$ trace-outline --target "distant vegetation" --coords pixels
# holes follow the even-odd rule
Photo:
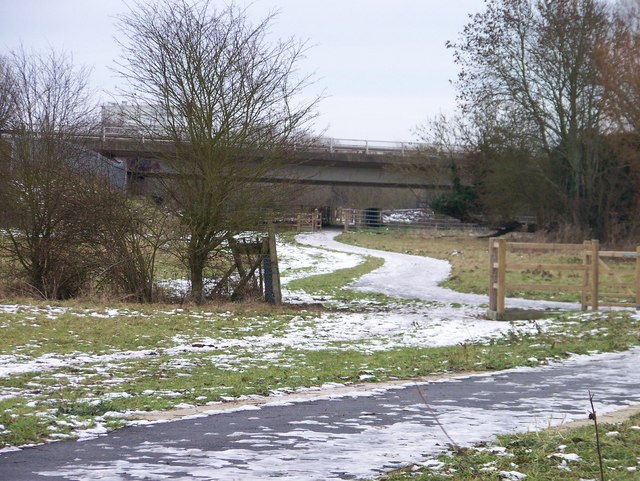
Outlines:
[[[484,9],[470,18],[458,38],[448,43],[460,71],[454,84],[458,92],[459,113],[453,116],[436,118],[422,127],[422,138],[443,153],[450,154],[451,175],[454,183],[460,176],[473,186],[469,189],[461,184],[433,201],[432,206],[443,212],[463,219],[480,218],[499,223],[524,215],[535,216],[538,225],[561,237],[579,240],[593,237],[610,243],[638,236],[640,204],[640,112],[637,100],[640,96],[640,8],[636,2],[621,1],[613,4],[604,0],[560,0],[552,2],[521,0],[486,0]]]

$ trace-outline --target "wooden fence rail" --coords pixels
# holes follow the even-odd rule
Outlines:
[[[525,243],[509,242],[500,238],[491,238],[490,247],[489,311],[492,317],[503,318],[506,310],[505,301],[507,292],[520,290],[566,292],[580,292],[581,310],[586,310],[591,306],[592,310],[597,310],[602,306],[631,307],[640,308],[640,246],[634,251],[601,251],[598,240],[586,241],[580,244]],[[581,283],[577,284],[525,283],[507,282],[507,273],[523,271],[568,271],[580,274]],[[561,263],[521,262],[517,260],[508,259],[508,253],[526,253],[539,256],[544,253],[573,258],[574,262]],[[635,261],[635,269],[627,269],[627,278],[632,274],[633,282],[626,281],[618,268],[620,263],[626,260]],[[581,263],[574,263],[576,258]]]
[[[442,215],[437,215],[404,221],[391,220],[385,216],[385,211],[378,209],[361,209],[341,208],[337,217],[336,222],[343,224],[345,232],[352,231],[356,231],[362,229],[384,227],[396,229],[432,229],[443,230],[466,229],[479,228],[478,224],[468,223],[463,223],[457,219]]]

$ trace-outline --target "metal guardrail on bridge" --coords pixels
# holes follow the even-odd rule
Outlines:
[[[352,152],[368,154],[402,153],[400,155],[413,154],[430,147],[427,143],[392,141],[355,139],[343,139],[326,137],[322,137],[309,144],[308,150],[321,150],[331,152]]]
[[[309,151],[319,151],[333,153],[359,153],[368,155],[385,154],[415,155],[420,152],[429,151],[438,151],[437,146],[432,144],[416,142],[377,140],[357,139],[345,139],[329,137],[318,137],[298,148]],[[123,127],[107,126],[102,127],[101,137],[103,142],[109,138],[138,139],[143,143],[150,141],[169,141],[170,139],[160,133],[154,133],[147,135],[135,129]]]

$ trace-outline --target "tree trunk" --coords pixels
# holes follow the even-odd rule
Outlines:
[[[207,253],[191,248],[189,256],[189,263],[191,287],[191,299],[197,304],[202,304],[204,301],[204,280],[203,273],[207,258]]]

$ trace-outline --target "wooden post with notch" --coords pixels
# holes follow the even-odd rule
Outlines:
[[[636,305],[636,309],[640,309],[640,246],[636,246],[636,255],[637,253],[635,264],[635,279]]]
[[[497,312],[499,316],[504,315],[505,311],[506,283],[506,253],[507,241],[504,239],[498,239],[498,250],[497,254],[498,258],[498,269],[497,276],[498,280],[497,297]]]
[[[591,244],[591,295],[592,299],[591,300],[592,310],[597,311],[599,308],[599,240],[592,240]]]
[[[497,244],[495,238],[490,238],[489,254],[489,310],[492,312],[497,312]]]
[[[506,239],[490,238],[490,278],[489,301],[489,310],[495,313],[496,319],[500,319],[504,315],[505,311],[506,283]]]
[[[583,279],[581,293],[581,310],[585,312],[588,308],[589,303],[590,275],[590,266],[589,261],[591,250],[591,241],[583,241],[583,253],[582,257],[583,267]]]

